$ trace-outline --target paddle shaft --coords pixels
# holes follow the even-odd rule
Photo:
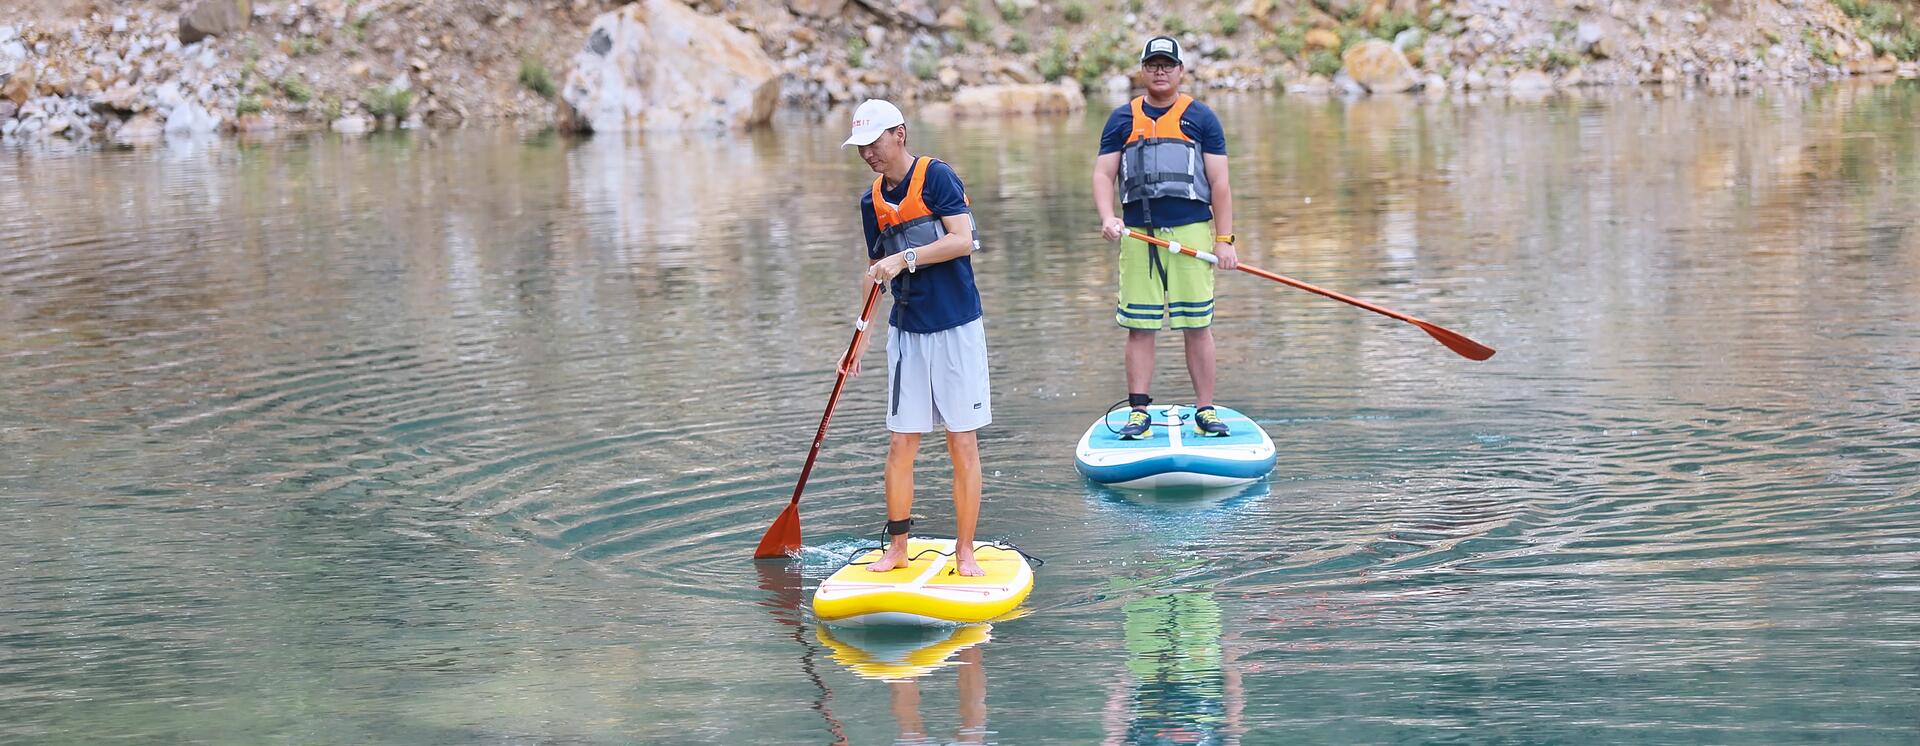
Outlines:
[[[869,288],[852,338],[840,361],[836,380],[788,506],[764,534],[755,554],[756,559],[782,556],[798,547],[800,541],[797,506],[817,459],[831,418],[854,363],[854,356],[859,350],[867,331],[883,285],[877,282]]]
[[[1483,360],[1495,354],[1493,349],[1430,322],[1355,298],[1344,294],[1241,263],[1234,267],[1241,271],[1342,302],[1420,327],[1448,347],[1470,359]],[[1129,230],[1129,236],[1148,243],[1189,255],[1216,266],[1219,260],[1213,253],[1174,243],[1152,235]]]
[[[816,460],[828,428],[829,422],[848,378],[848,373],[854,362],[853,357],[858,350],[861,342],[867,336],[867,326],[883,286],[875,282],[867,294],[854,335],[841,359],[838,375],[790,502],[797,505]]]

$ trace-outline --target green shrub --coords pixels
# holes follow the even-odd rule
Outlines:
[[[1337,73],[1342,65],[1339,57],[1326,50],[1315,51],[1309,58],[1307,67],[1309,74],[1318,74],[1330,77]]]
[[[362,104],[374,117],[383,117],[390,116],[396,119],[404,119],[408,115],[414,94],[409,88],[405,90],[392,87],[368,89],[361,99]]]
[[[1221,36],[1231,37],[1237,34],[1241,28],[1243,19],[1238,13],[1231,9],[1222,9],[1216,13],[1214,21]]]
[[[938,75],[938,57],[931,48],[922,47],[914,50],[909,63],[911,72],[920,80],[925,81],[934,80]]]
[[[289,43],[289,56],[294,57],[301,57],[315,54],[321,51],[323,45],[320,40],[312,36],[301,36],[296,38]]]
[[[1579,56],[1567,50],[1556,47],[1547,52],[1544,59],[1544,69],[1551,71],[1569,69],[1579,66],[1582,60]]]
[[[1288,58],[1297,57],[1301,51],[1305,48],[1304,29],[1289,26],[1277,30],[1272,34],[1263,37],[1256,43],[1261,49],[1275,51]]]
[[[848,42],[847,57],[849,66],[855,68],[864,68],[865,61],[866,43],[863,37],[857,34],[850,37]]]
[[[1063,17],[1068,23],[1079,24],[1086,20],[1089,10],[1087,3],[1083,0],[1069,0],[1064,7]]]
[[[1048,82],[1053,82],[1067,74],[1071,56],[1067,38],[1064,32],[1055,31],[1047,49],[1042,53],[1037,62],[1037,69],[1042,78]]]
[[[1009,51],[1018,54],[1025,54],[1031,50],[1031,43],[1025,31],[1018,31],[1011,38],[1009,42]]]
[[[236,107],[236,113],[243,115],[260,113],[263,109],[261,101],[257,98],[251,95],[241,96]]]
[[[969,38],[975,41],[985,41],[991,29],[990,23],[974,4],[969,4],[965,14],[965,27]]]
[[[558,88],[548,69],[538,61],[528,57],[522,61],[519,71],[518,80],[522,85],[543,98],[552,99],[556,95]]]
[[[999,8],[1002,19],[1006,22],[1011,24],[1019,22],[1025,15],[1026,10],[1017,2],[1010,0],[999,4]]]
[[[297,77],[289,76],[281,79],[278,83],[278,87],[286,98],[297,103],[305,103],[312,98],[312,89],[303,81]]]
[[[1410,28],[1422,28],[1418,18],[1410,13],[1388,12],[1383,14],[1374,26],[1376,36],[1391,42],[1400,32]]]

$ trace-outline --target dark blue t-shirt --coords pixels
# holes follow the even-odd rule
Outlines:
[[[908,287],[906,297],[895,297],[888,322],[904,332],[930,333],[960,326],[982,317],[982,307],[971,269],[970,257],[964,256],[953,260],[930,265],[922,264],[904,283],[896,278],[893,288]],[[963,185],[951,167],[939,160],[930,161],[922,190],[922,199],[934,217],[945,217],[969,213]],[[879,230],[870,187],[861,191],[859,203],[870,260],[876,258]],[[911,170],[899,184],[883,190],[883,198],[895,206],[905,199],[915,170]]]
[[[1125,204],[1123,218],[1127,225],[1138,227],[1171,227],[1206,221],[1212,218],[1211,205],[1206,202],[1176,197],[1163,197]],[[1186,136],[1198,142],[1203,154],[1228,155],[1223,129],[1215,113],[1207,106],[1196,100],[1189,105],[1181,118],[1180,127]],[[1132,130],[1132,111],[1130,101],[1114,110],[1102,133],[1099,155],[1121,152]],[[1157,107],[1143,102],[1143,111],[1149,118],[1157,118],[1167,113],[1171,107]]]

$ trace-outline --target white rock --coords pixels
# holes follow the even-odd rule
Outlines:
[[[209,135],[219,127],[220,118],[194,103],[186,103],[175,107],[167,114],[164,131],[168,138],[188,138]]]
[[[112,24],[112,29],[113,33],[125,33],[128,28],[128,23],[125,15],[114,17]]]
[[[4,63],[8,67],[12,67],[28,56],[28,48],[21,42],[17,40],[0,43],[0,63]]]
[[[600,15],[591,26],[584,49],[575,55],[561,95],[581,123],[593,131],[709,129],[742,128],[767,121],[779,101],[779,69],[754,38],[718,18],[702,15],[677,0],[645,0]]]
[[[13,40],[17,35],[17,31],[12,25],[0,25],[0,42],[5,42]]]
[[[354,115],[348,115],[335,120],[330,125],[332,131],[343,134],[361,134],[367,132],[369,128],[369,122],[365,117]]]
[[[1417,28],[1408,28],[1399,32],[1394,38],[1392,43],[1395,49],[1403,51],[1420,45],[1424,38],[1424,32]]]
[[[1514,75],[1507,84],[1510,91],[1529,93],[1548,91],[1553,88],[1553,80],[1546,73],[1536,70],[1524,70]]]
[[[1132,84],[1131,80],[1128,76],[1121,74],[1116,74],[1105,79],[1104,84],[1104,89],[1111,93],[1118,93],[1123,94],[1130,91]]]

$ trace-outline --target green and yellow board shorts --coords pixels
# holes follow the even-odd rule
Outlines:
[[[1197,258],[1169,251],[1129,236],[1121,238],[1120,279],[1116,320],[1123,328],[1145,330],[1159,330],[1169,322],[1172,329],[1194,329],[1210,327],[1214,309],[1214,272],[1212,266]],[[1210,220],[1167,228],[1150,229],[1135,227],[1131,229],[1204,251],[1211,251],[1214,237]]]

